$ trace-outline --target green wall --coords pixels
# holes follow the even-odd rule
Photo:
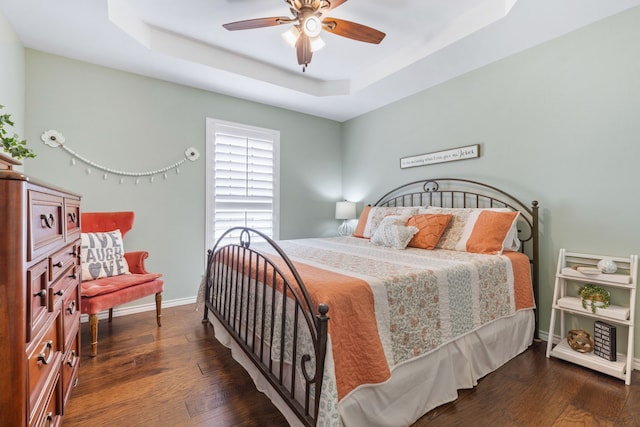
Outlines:
[[[281,143],[280,191],[281,195],[280,238],[291,238],[335,234],[338,223],[333,217],[334,203],[342,197],[340,153],[340,123],[174,84],[27,49],[26,54],[26,136],[38,157],[25,163],[25,171],[29,175],[81,194],[84,211],[134,210],[137,222],[125,242],[125,250],[149,250],[148,270],[164,273],[165,287],[163,298],[168,302],[194,298],[204,270],[205,252],[205,120],[209,117],[280,130]],[[196,162],[184,162],[178,174],[170,172],[167,179],[157,175],[153,183],[144,177],[136,186],[134,178],[128,178],[121,184],[117,176],[109,175],[103,180],[103,173],[93,167],[91,175],[80,161],[72,166],[70,155],[60,148],[51,148],[40,141],[41,133],[54,128],[65,136],[67,147],[99,165],[126,171],[156,170],[183,159],[185,148],[196,147],[202,155]]]
[[[416,95],[347,122],[343,128],[343,186],[346,199],[368,203],[374,202],[378,196],[400,184],[428,177],[465,177],[495,185],[526,201],[539,200],[541,208],[541,259],[540,328],[548,332],[556,259],[559,249],[564,247],[577,252],[626,256],[640,253],[640,170],[640,7],[623,13],[464,75]],[[481,158],[400,170],[398,158],[468,145],[481,144]],[[636,334],[636,354],[640,354],[640,329]]]

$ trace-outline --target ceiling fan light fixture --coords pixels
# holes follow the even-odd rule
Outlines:
[[[318,36],[311,39],[311,48],[313,52],[315,52],[323,48],[326,44],[322,39],[320,36]]]
[[[322,23],[320,19],[315,15],[311,15],[304,20],[303,25],[303,31],[311,38],[319,36],[322,30]]]
[[[300,34],[300,32],[296,26],[292,26],[289,30],[283,33],[282,34],[283,39],[285,40],[287,44],[293,48],[297,47],[296,46],[296,42]]]

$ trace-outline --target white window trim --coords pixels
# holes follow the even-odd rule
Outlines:
[[[241,129],[244,135],[264,138],[266,136],[273,141],[274,155],[274,188],[273,192],[274,196],[273,205],[273,238],[278,240],[279,234],[280,184],[280,132],[276,130],[262,128],[244,124],[220,120],[212,118],[206,118],[206,176],[205,189],[206,193],[205,208],[205,253],[212,248],[216,242],[215,235],[214,221],[209,220],[215,216],[215,186],[213,185],[215,160],[214,151],[216,130],[223,127],[230,128]]]

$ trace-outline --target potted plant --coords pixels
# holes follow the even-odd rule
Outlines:
[[[591,312],[596,313],[596,308],[607,308],[610,304],[610,294],[608,290],[596,285],[592,284],[585,284],[579,289],[578,294],[580,295],[583,308],[587,308],[588,302],[591,306]]]
[[[14,124],[11,118],[10,114],[0,114],[0,141],[2,144],[2,149],[16,159],[29,158],[35,158],[36,156],[32,150],[26,147],[26,140],[20,140],[17,134],[14,133],[13,136],[9,136],[8,132],[5,128],[5,126],[13,126]],[[4,106],[0,104],[0,109],[4,108]]]

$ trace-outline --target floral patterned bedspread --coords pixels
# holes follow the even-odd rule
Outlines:
[[[433,350],[494,320],[512,315],[518,310],[534,307],[528,257],[519,253],[510,253],[500,256],[441,250],[428,250],[412,248],[397,250],[373,245],[368,240],[350,237],[281,240],[279,244],[295,264],[328,271],[327,275],[338,274],[352,277],[366,282],[371,291],[378,337],[389,373],[396,366]],[[334,369],[339,372],[343,357],[336,357],[336,353],[342,351],[334,334],[351,333],[358,328],[358,324],[334,325],[330,338],[333,355],[329,354],[323,394],[328,401],[323,402],[325,421],[336,417],[337,404],[329,402],[341,399],[358,386],[337,390]],[[330,304],[330,324],[336,320],[331,315],[338,310],[348,310],[351,302],[340,308]],[[370,337],[360,338],[364,340],[377,339]],[[355,367],[366,370],[365,366]],[[260,248],[269,251],[266,246]],[[360,360],[357,354],[354,360]]]

